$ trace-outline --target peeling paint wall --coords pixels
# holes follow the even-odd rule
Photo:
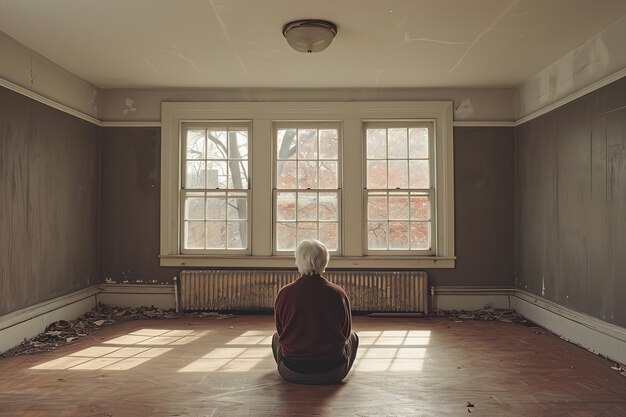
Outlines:
[[[621,326],[626,326],[626,248],[626,77],[618,81],[516,128],[516,178],[516,259],[515,282],[516,286],[573,309]]]
[[[456,251],[458,258],[456,269],[438,269],[428,270],[432,285],[485,286],[513,286],[513,128],[454,128],[455,156]],[[156,281],[169,282],[181,269],[159,267],[160,151],[160,128],[102,128],[102,281],[108,278],[118,282]]]
[[[0,316],[94,284],[98,279],[98,127],[37,102],[0,86]]]
[[[588,86],[608,76],[626,68],[626,48],[624,48],[624,39],[626,39],[626,17],[624,17],[604,31],[562,57],[520,85],[517,106],[517,115],[516,119],[520,119]]]
[[[62,68],[24,46],[0,31],[0,77],[17,85],[27,89],[47,98],[93,117],[98,117],[97,99],[98,91],[96,87],[68,72]]]

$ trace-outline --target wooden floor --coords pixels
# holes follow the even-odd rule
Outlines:
[[[511,323],[468,321],[354,317],[354,328],[360,334],[361,344],[355,366],[343,384],[331,386],[298,386],[284,382],[276,372],[269,344],[274,322],[271,316],[241,316],[226,320],[190,319],[135,321],[112,325],[53,352],[0,359],[0,416],[20,417],[31,416],[134,416],[433,416],[465,415],[498,416],[626,416],[626,378],[610,368],[610,363],[541,329]]]

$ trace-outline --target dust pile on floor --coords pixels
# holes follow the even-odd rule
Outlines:
[[[484,308],[484,309],[472,311],[456,310],[451,310],[447,311],[439,310],[433,313],[433,315],[445,317],[456,320],[470,320],[493,321],[498,321],[530,325],[532,324],[516,311],[507,309],[497,309],[489,307]]]

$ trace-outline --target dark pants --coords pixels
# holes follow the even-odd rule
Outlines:
[[[356,333],[352,332],[346,344],[344,355],[346,360],[336,368],[320,373],[299,373],[289,368],[285,363],[278,340],[279,338],[277,333],[274,333],[272,341],[272,349],[275,360],[278,366],[278,372],[288,382],[300,384],[333,384],[341,382],[347,375],[351,368],[355,359],[359,343],[359,339]],[[315,362],[314,357],[310,361]]]

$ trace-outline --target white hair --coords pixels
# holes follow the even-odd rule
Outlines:
[[[301,275],[319,275],[323,273],[329,261],[329,254],[324,244],[316,240],[303,240],[298,245],[295,252],[295,262]]]

